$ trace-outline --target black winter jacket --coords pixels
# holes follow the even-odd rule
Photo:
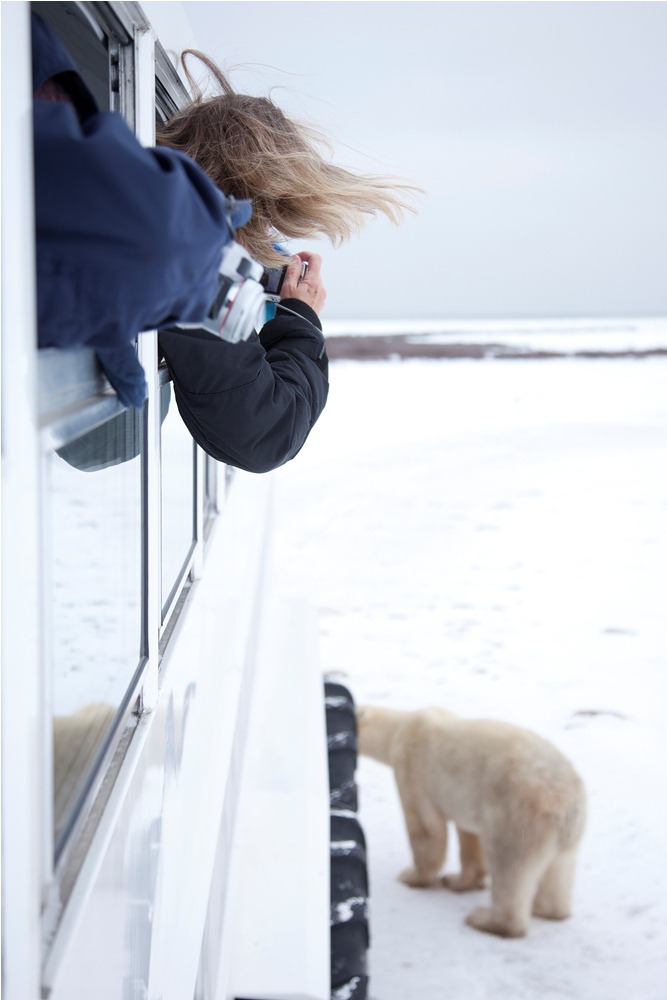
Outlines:
[[[284,305],[300,315],[279,314],[247,341],[231,344],[206,331],[159,331],[159,346],[172,374],[179,411],[192,436],[205,451],[220,461],[253,472],[265,472],[284,464],[298,453],[325,405],[328,392],[328,365],[319,318],[309,306],[297,299],[284,299]]]

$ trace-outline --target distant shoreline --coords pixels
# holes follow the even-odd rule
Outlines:
[[[401,360],[413,358],[442,359],[490,359],[507,360],[526,359],[585,358],[593,359],[610,358],[645,358],[651,356],[667,356],[667,347],[649,347],[641,349],[626,348],[570,349],[551,349],[547,350],[496,342],[455,342],[429,341],[428,336],[400,335],[375,335],[366,336],[336,335],[327,336],[327,353],[330,360],[352,360],[361,361],[384,360]]]

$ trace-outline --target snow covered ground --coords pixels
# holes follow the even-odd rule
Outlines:
[[[465,716],[494,717],[524,725],[549,738],[571,758],[587,784],[590,814],[576,883],[573,918],[561,924],[534,920],[526,940],[503,941],[467,928],[462,919],[486,894],[479,892],[458,896],[441,889],[411,890],[395,880],[408,858],[407,840],[390,770],[362,759],[358,774],[371,877],[371,996],[376,1000],[665,1000],[667,996],[667,680],[667,359],[339,362],[332,366],[330,402],[300,457],[275,475],[276,571],[282,591],[311,599],[319,611],[322,666],[349,685],[357,700],[410,708],[439,703]]]

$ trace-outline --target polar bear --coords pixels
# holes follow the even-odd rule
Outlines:
[[[499,721],[461,718],[443,708],[429,707],[415,712],[365,705],[357,706],[358,752],[393,767],[415,863],[398,876],[408,886],[419,887],[435,883],[445,859],[448,821],[454,821],[458,831],[461,873],[440,879],[448,889],[461,892],[484,887],[487,873],[491,880],[491,907],[476,907],[465,920],[472,928],[505,937],[521,937],[527,933],[530,915],[557,920],[569,917],[577,851],[585,826],[586,801],[583,783],[569,761],[554,746],[533,732]]]

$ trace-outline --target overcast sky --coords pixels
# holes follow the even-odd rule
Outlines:
[[[667,315],[667,5],[663,2],[244,2],[189,2],[184,4],[193,33],[187,39],[182,25],[169,44],[199,46],[229,70],[238,89],[258,94],[270,91],[287,112],[325,126],[338,139],[337,160],[358,169],[402,175],[427,188],[418,212],[398,229],[380,220],[343,248],[316,247],[325,257],[328,318],[475,318]],[[144,7],[150,12],[178,5],[147,2]]]

